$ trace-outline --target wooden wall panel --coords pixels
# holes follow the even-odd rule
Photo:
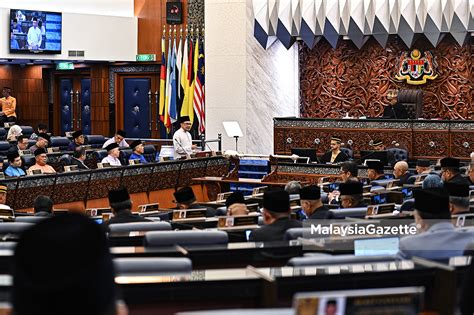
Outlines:
[[[109,101],[108,97],[109,89],[108,85],[109,77],[109,69],[108,65],[91,65],[91,100],[92,108],[91,115],[92,133],[97,134],[108,135],[109,131]]]
[[[397,59],[403,51],[408,51],[403,43],[395,38],[390,38],[387,49],[381,48],[373,38],[360,51],[349,41],[343,41],[337,49],[333,49],[326,41],[321,40],[312,51],[306,47],[301,49],[300,56],[301,116],[315,118],[342,118],[347,112],[351,116],[357,117],[361,116],[376,117],[382,116],[384,107],[387,103],[386,94],[387,89],[422,89],[424,93],[424,99],[423,118],[459,119],[474,119],[474,80],[473,76],[474,68],[474,38],[469,39],[463,46],[459,46],[451,37],[447,36],[436,49],[430,47],[426,40],[420,39],[414,47],[423,50],[427,49],[433,53],[438,64],[439,77],[435,80],[420,86],[414,86],[396,81],[394,77],[397,71]]]

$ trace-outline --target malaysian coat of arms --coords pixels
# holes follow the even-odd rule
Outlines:
[[[398,72],[395,78],[401,81],[406,81],[407,84],[416,85],[420,85],[425,84],[429,80],[434,80],[439,76],[434,72],[437,67],[436,61],[431,53],[427,51],[422,54],[419,49],[414,49],[411,53],[405,52],[401,54],[398,64]]]

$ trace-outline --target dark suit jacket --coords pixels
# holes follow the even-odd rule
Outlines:
[[[249,237],[249,241],[258,242],[280,241],[284,241],[284,236],[286,231],[291,228],[297,228],[302,226],[301,222],[295,220],[291,220],[285,217],[286,218],[281,218],[277,220],[273,223],[262,227],[253,231],[252,232]]]
[[[462,185],[470,185],[470,180],[466,177],[460,174],[458,174],[456,175],[448,181],[448,183],[452,183]]]
[[[307,218],[311,220],[318,219],[326,219],[328,215],[329,209],[327,206],[324,205],[316,209],[315,210],[315,211]]]
[[[123,210],[115,214],[115,216],[111,218],[108,222],[109,226],[111,224],[121,223],[142,222],[147,222],[151,221],[138,215],[132,214],[131,211],[127,210]]]
[[[408,119],[408,113],[406,109],[402,104],[396,103],[395,105],[391,106],[392,105],[385,106],[384,112],[383,114],[383,118],[392,119]]]
[[[216,209],[209,207],[197,204],[197,203],[190,205],[189,209],[206,209],[206,217],[214,217],[216,213]]]
[[[404,184],[408,184],[408,180],[412,175],[409,173],[407,173],[403,175],[399,178],[398,177],[399,182],[398,186],[403,186]]]
[[[340,163],[348,160],[349,158],[346,154],[341,151],[336,157],[333,163]],[[330,163],[331,161],[332,152],[331,151],[327,151],[320,159],[320,162],[324,164],[326,163]]]
[[[79,171],[80,170],[84,170],[89,169],[83,162],[78,159],[77,159],[73,157],[71,160],[71,165],[75,165],[78,166]]]

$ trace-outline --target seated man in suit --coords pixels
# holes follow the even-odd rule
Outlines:
[[[342,140],[338,137],[337,137],[332,136],[331,139],[330,144],[331,150],[327,152],[320,158],[320,162],[323,164],[330,163],[340,163],[348,160],[349,158],[347,155],[340,150]]]
[[[228,197],[227,198],[225,204],[226,204],[227,212],[226,214],[229,216],[243,215],[247,215],[249,212],[245,203],[245,199],[243,194],[239,191],[235,191]]]
[[[74,150],[71,162],[71,165],[75,165],[77,166],[79,170],[85,170],[90,169],[84,163],[84,162],[86,158],[86,151],[83,147],[79,146]]]
[[[27,174],[26,173],[22,167],[22,162],[23,162],[18,152],[11,152],[13,153],[8,153],[7,158],[9,162],[10,165],[8,167],[5,171],[5,175],[7,176],[14,177],[24,176]]]
[[[271,190],[264,191],[263,204],[263,220],[265,225],[258,229],[252,231],[249,237],[249,241],[258,242],[281,241],[283,240],[286,231],[291,228],[302,227],[301,222],[291,219],[290,216],[291,212],[289,199],[289,195],[286,191],[279,189],[275,189]]]
[[[42,148],[37,148],[34,152],[36,163],[29,168],[28,169],[29,173],[35,170],[41,170],[42,175],[43,174],[52,174],[56,173],[56,172],[53,167],[47,164],[48,159],[46,149]]]
[[[321,198],[321,194],[320,187],[315,185],[303,187],[300,191],[300,201],[301,207],[308,219],[312,220],[319,219],[324,219],[327,217],[329,209],[322,203]]]
[[[468,185],[470,184],[469,180],[460,173],[460,161],[459,159],[447,157],[440,160],[441,168],[441,177],[444,183],[454,183],[462,185]]]
[[[123,187],[118,189],[110,190],[108,194],[109,203],[112,210],[113,216],[106,224],[110,224],[138,222],[148,222],[149,220],[138,215],[132,214],[131,210],[132,206],[132,202],[127,189]]]
[[[48,196],[42,195],[38,195],[40,196],[37,196],[34,202],[34,216],[48,217],[52,217],[53,215],[53,201]]]
[[[50,137],[48,134],[44,133],[39,133],[36,140],[37,141],[35,145],[34,145],[30,148],[31,152],[35,152],[37,149],[41,148],[45,149],[47,148],[50,141]]]
[[[451,216],[449,210],[449,197],[446,191],[442,189],[427,189],[423,190],[414,190],[415,206],[415,221],[419,231],[418,235],[412,235],[401,238],[399,246],[400,255],[405,258],[410,258],[415,256],[427,259],[444,259],[462,255],[466,247],[474,238],[474,233],[471,231],[466,231],[456,230],[450,220]]]
[[[84,145],[85,139],[84,135],[82,131],[83,130],[77,130],[72,133],[73,140],[69,143],[67,150],[70,151],[75,151],[76,148],[81,146]]]
[[[386,179],[384,172],[384,166],[382,162],[378,161],[368,161],[366,164],[368,168],[367,175],[370,182],[372,182],[376,180],[381,180]]]
[[[340,174],[342,182],[346,182],[355,180],[359,182],[358,175],[358,166],[355,162],[351,161],[346,161],[341,164],[341,167]]]
[[[366,205],[363,199],[363,184],[357,181],[347,181],[349,182],[339,184],[341,208],[350,208],[365,207]]]
[[[17,142],[12,144],[8,150],[8,153],[12,153],[22,151],[27,149],[28,145],[28,137],[24,136],[25,135],[21,135],[17,138]]]
[[[383,118],[390,119],[408,119],[408,113],[404,106],[401,104],[399,104],[397,99],[398,97],[398,90],[388,90],[387,94],[387,98],[389,103],[384,109]]]
[[[120,155],[119,146],[117,143],[112,143],[105,147],[108,153],[108,156],[104,157],[101,162],[102,163],[110,163],[111,166],[122,166],[122,165],[119,158]]]
[[[395,178],[399,180],[398,186],[402,186],[408,183],[408,179],[411,175],[408,171],[409,167],[407,162],[403,161],[400,161],[395,164],[393,174]]]
[[[143,157],[144,151],[144,146],[142,141],[140,140],[134,140],[130,145],[130,147],[133,151],[134,152],[130,155],[129,160],[140,160],[140,164],[146,164],[148,163],[144,156]]]
[[[104,148],[104,149],[109,145],[115,143],[121,148],[128,148],[129,146],[127,142],[125,141],[126,133],[126,132],[120,129],[119,129],[113,137],[109,139],[104,143],[102,148]]]
[[[216,210],[210,207],[200,205],[196,202],[196,198],[194,193],[191,187],[187,186],[180,189],[174,193],[175,201],[177,205],[177,209],[185,209],[183,210],[190,209],[188,210],[197,209],[206,209],[206,217],[214,217],[216,213]]]
[[[29,139],[32,140],[37,140],[38,136],[43,133],[46,134],[48,131],[48,127],[47,125],[43,123],[39,123],[37,127],[37,128],[36,132],[33,132],[30,137]]]
[[[470,191],[468,185],[463,185],[452,183],[446,183],[444,186],[447,190],[449,194],[449,208],[452,215],[462,214],[466,214],[470,213],[469,209],[470,203],[469,195]]]

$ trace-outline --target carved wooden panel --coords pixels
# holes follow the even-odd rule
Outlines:
[[[466,132],[459,131],[455,132],[452,132],[450,136],[451,144],[451,156],[456,157],[464,158],[470,155],[471,152],[474,152],[474,132]]]
[[[320,41],[313,50],[309,50],[306,46],[301,49],[300,55],[301,117],[324,118],[342,118],[347,112],[351,116],[357,117],[361,116],[376,117],[382,116],[385,104],[387,104],[386,93],[388,89],[422,89],[424,93],[424,99],[423,118],[461,119],[474,119],[474,80],[473,76],[474,68],[474,42],[473,38],[461,47],[448,35],[439,46],[434,50],[424,38],[417,41],[414,47],[423,50],[429,50],[433,53],[438,65],[439,78],[424,85],[414,86],[399,82],[394,79],[397,69],[397,59],[402,51],[408,50],[398,38],[391,38],[386,49],[379,46],[373,38],[359,51],[350,41],[343,41],[335,50],[324,40]]]
[[[449,156],[449,136],[448,131],[444,132],[440,131],[434,131],[432,132],[424,130],[419,130],[413,132],[413,156],[416,157],[426,156],[431,157],[440,157],[438,158]]]

